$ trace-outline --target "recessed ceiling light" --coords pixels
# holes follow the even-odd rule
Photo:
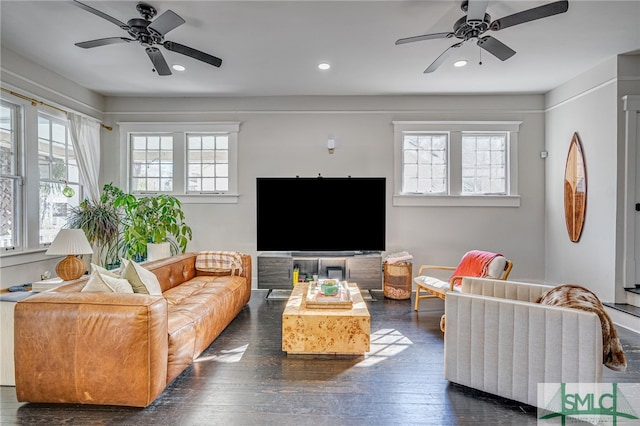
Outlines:
[[[456,67],[463,67],[467,65],[468,61],[463,59],[464,60],[459,60],[453,63],[455,64],[452,64]]]
[[[177,71],[185,71],[186,68],[184,66],[177,64],[176,64],[172,66],[173,69]]]
[[[326,70],[330,69],[331,65],[327,63],[320,63],[318,66],[319,69],[322,70]]]

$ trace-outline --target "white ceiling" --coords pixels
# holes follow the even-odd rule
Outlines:
[[[613,56],[640,49],[640,0],[611,1],[570,0],[568,12],[494,32],[486,32],[516,50],[517,54],[504,63],[482,50],[470,39],[433,74],[423,74],[424,69],[458,39],[431,40],[395,46],[396,39],[429,33],[451,31],[455,21],[464,15],[458,0],[386,1],[165,1],[147,0],[161,14],[170,8],[187,22],[167,34],[165,38],[223,58],[222,68],[217,68],[160,47],[169,64],[180,63],[187,67],[186,71],[168,76],[155,75],[143,47],[137,43],[111,45],[88,49],[77,48],[73,43],[107,37],[129,36],[115,25],[78,7],[71,1],[14,1],[0,0],[1,45],[87,88],[105,95],[186,96],[386,95],[461,93],[542,93],[563,83]],[[137,1],[97,1],[85,0],[86,4],[124,22],[139,15],[135,8]],[[492,20],[551,2],[489,0],[487,11]],[[454,68],[452,64],[456,58],[466,58],[471,62],[464,68]],[[330,71],[318,71],[317,64],[323,60],[332,64]]]

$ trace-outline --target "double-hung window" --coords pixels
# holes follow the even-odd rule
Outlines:
[[[517,138],[520,122],[420,122],[394,121],[395,170],[394,177],[394,205],[401,206],[493,206],[519,206],[517,187]]]
[[[462,182],[461,193],[465,195],[507,195],[507,149],[509,136],[508,132],[494,132],[490,133],[472,132],[462,132],[461,144],[462,168]]]
[[[66,224],[69,207],[77,206],[82,198],[82,189],[80,185],[80,174],[76,156],[71,141],[66,117],[57,117],[40,112],[38,116],[38,156],[39,178],[39,216],[40,226],[39,241],[40,245],[47,245],[51,243],[61,228]]]
[[[19,223],[21,219],[19,215],[21,199],[21,190],[22,178],[20,174],[19,150],[20,132],[20,106],[1,100],[0,107],[0,247],[3,251],[18,249],[21,245],[21,239]]]
[[[131,134],[131,191],[136,193],[155,192],[173,192],[173,134]]]
[[[187,180],[188,184],[187,193],[225,192],[229,190],[229,135],[212,133],[206,134],[200,134],[188,133],[187,138]]]
[[[128,157],[126,162],[128,166],[127,175],[130,192],[134,194],[169,193],[183,198],[183,202],[193,203],[206,202],[232,203],[238,200],[238,178],[237,171],[239,122],[226,122],[224,123],[120,123],[121,139],[127,147]]]

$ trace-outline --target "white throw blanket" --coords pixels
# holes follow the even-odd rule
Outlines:
[[[405,263],[403,262],[409,263],[413,261],[413,256],[408,253],[409,252],[403,251],[401,252],[393,253],[386,256],[385,261],[387,263],[392,264],[401,263]]]

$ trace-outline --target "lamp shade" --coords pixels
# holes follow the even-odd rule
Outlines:
[[[79,229],[61,229],[54,239],[46,253],[48,255],[71,255],[92,254],[93,250],[86,237],[83,230]]]

